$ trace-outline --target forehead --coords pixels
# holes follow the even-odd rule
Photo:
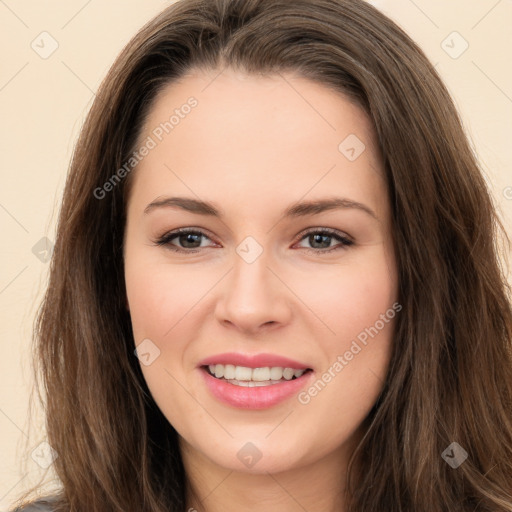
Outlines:
[[[193,71],[163,89],[155,100],[141,133],[140,141],[151,139],[155,145],[137,167],[133,186],[148,195],[162,193],[164,188],[180,187],[201,197],[207,197],[212,190],[228,192],[230,199],[254,197],[261,194],[281,196],[284,190],[292,202],[307,194],[331,192],[335,189],[373,202],[377,211],[381,207],[384,185],[380,160],[372,124],[363,110],[342,94],[321,84],[293,74],[279,74],[263,76],[249,75],[228,69],[221,71]]]

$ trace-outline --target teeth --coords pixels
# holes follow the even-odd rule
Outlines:
[[[224,366],[219,364],[215,365],[214,373],[217,378],[222,378],[224,374]]]
[[[291,380],[294,376],[295,371],[291,368],[285,368],[282,373],[284,378],[287,380]]]
[[[270,368],[266,367],[262,367],[264,368],[257,368],[253,369],[252,374],[252,380],[255,381],[261,382],[270,380]]]
[[[270,368],[270,379],[273,380],[280,380],[283,376],[283,368],[279,367],[274,367]]]
[[[289,380],[300,377],[307,370],[303,369],[298,369],[278,367],[270,367],[252,368],[240,366],[216,364],[208,367],[211,374],[218,378],[223,378],[228,381],[235,380],[239,382],[247,382],[247,386],[252,387],[259,385],[258,383],[273,381],[281,381],[281,379]]]
[[[231,379],[235,379],[235,366],[233,365],[229,365],[229,364],[224,366],[224,378],[227,380]]]
[[[241,381],[248,381],[252,380],[252,369],[250,368],[240,366],[236,366],[235,369],[235,379]]]
[[[282,381],[262,381],[264,382],[248,381],[228,380],[229,383],[243,387],[265,387],[269,385],[277,384]]]

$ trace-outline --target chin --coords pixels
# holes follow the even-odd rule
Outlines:
[[[265,438],[272,429],[268,430],[260,437],[254,435],[254,431],[248,428],[247,435],[220,441],[215,445],[222,448],[211,451],[212,446],[205,446],[195,445],[192,449],[198,451],[213,464],[235,472],[251,474],[258,474],[277,473],[296,469],[308,463],[306,459],[310,458],[313,463],[314,456],[307,457],[307,453],[303,453],[304,445],[300,440],[287,444],[283,443],[283,438],[277,436],[272,440]],[[302,448],[300,453],[298,447]]]

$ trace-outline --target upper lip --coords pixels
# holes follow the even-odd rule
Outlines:
[[[217,364],[230,364],[236,366],[240,366],[252,368],[274,367],[278,367],[298,369],[309,369],[310,367],[302,363],[280,355],[264,353],[251,355],[240,353],[223,353],[208,357],[199,362],[199,366],[205,366]]]

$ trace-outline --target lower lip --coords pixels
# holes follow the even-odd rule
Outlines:
[[[207,386],[212,394],[219,400],[227,404],[238,408],[247,409],[266,409],[284,401],[293,395],[298,393],[309,381],[313,372],[309,371],[305,373],[300,377],[287,381],[285,380],[277,384],[271,384],[267,386],[249,387],[238,386],[230,383],[225,380],[213,377],[205,368],[201,367],[200,370],[204,377]]]

